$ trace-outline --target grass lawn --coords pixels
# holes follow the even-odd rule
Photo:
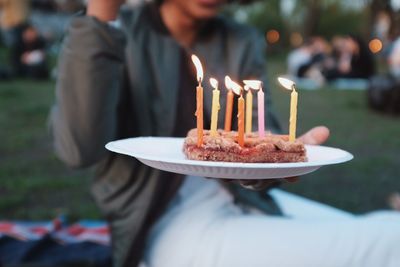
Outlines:
[[[38,82],[26,80],[19,80],[11,82],[0,82],[0,137],[2,141],[0,145],[0,219],[49,219],[59,214],[66,214],[71,220],[83,218],[99,218],[99,214],[89,194],[90,171],[69,170],[58,161],[52,153],[51,140],[47,130],[47,118],[54,96],[54,82]],[[355,91],[336,91],[329,88],[316,91],[299,91],[299,133],[316,125],[326,124],[331,130],[332,136],[328,145],[345,149],[355,154],[355,159],[349,163],[325,167],[314,173],[303,177],[300,182],[283,186],[288,190],[353,212],[360,213],[377,209],[386,208],[386,198],[389,193],[400,189],[400,173],[399,169],[400,159],[400,128],[399,119],[369,111],[366,104],[365,92]],[[290,93],[280,89],[274,81],[271,84],[276,110],[284,126],[287,125]],[[281,56],[270,60],[269,69],[271,77],[284,72]]]
[[[356,157],[348,163],[324,167],[314,173],[304,176],[300,182],[293,184],[285,185],[285,189],[335,206],[356,213],[361,213],[379,209],[388,209],[386,201],[388,194],[400,190],[400,172],[399,168],[400,160],[400,140],[399,136],[400,130],[399,118],[377,113],[368,109],[367,103],[366,92],[362,91],[344,91],[336,90],[328,86],[318,91],[308,91],[300,90],[299,95],[298,120],[298,134],[318,125],[327,125],[331,131],[331,137],[326,145],[346,149]],[[277,75],[285,72],[283,57],[272,58],[269,68],[271,89],[277,113],[286,130],[288,125],[290,92],[280,88],[275,81]]]
[[[0,136],[1,140],[0,147],[0,219],[50,219],[59,214],[67,214],[70,219],[85,218],[98,218],[99,214],[89,195],[88,187],[90,175],[88,171],[74,171],[66,168],[57,160],[52,151],[51,139],[47,129],[47,118],[54,94],[54,82],[41,82],[25,80],[10,82],[0,82],[0,106],[2,111],[0,115],[0,123],[1,127]]]

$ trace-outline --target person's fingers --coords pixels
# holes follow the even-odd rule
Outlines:
[[[393,210],[400,211],[400,193],[396,192],[394,193],[392,193],[388,198],[388,203],[389,205]]]
[[[234,181],[234,179],[223,178],[219,179],[224,183],[230,183]],[[214,179],[213,177],[212,179]]]
[[[298,138],[301,141],[305,144],[314,145],[319,145],[323,143],[329,138],[330,132],[328,128],[324,126],[319,126],[313,128]]]
[[[247,189],[258,191],[265,189],[270,186],[276,182],[274,179],[267,179],[263,180],[239,180],[239,184],[243,187]]]
[[[300,178],[298,177],[287,177],[289,178],[285,178],[284,180],[290,183],[293,183],[299,181]]]

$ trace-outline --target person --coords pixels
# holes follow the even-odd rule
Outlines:
[[[60,57],[56,101],[51,113],[51,121],[56,153],[67,164],[74,167],[97,166],[91,190],[96,202],[109,223],[111,231],[114,266],[137,266],[141,260],[148,266],[329,266],[399,266],[400,216],[391,215],[392,220],[359,219],[348,213],[275,189],[267,193],[246,188],[260,189],[267,184],[262,180],[243,185],[198,177],[185,177],[153,169],[132,158],[106,151],[103,145],[112,140],[138,136],[183,136],[195,123],[193,116],[195,101],[194,91],[197,83],[190,56],[193,52],[201,58],[206,72],[205,82],[211,74],[220,81],[227,74],[237,81],[251,77],[265,81],[264,40],[255,30],[219,16],[218,11],[225,1],[221,0],[165,0],[128,9],[122,8],[116,21],[123,0],[89,0],[86,14],[72,19]],[[324,127],[316,127],[301,137],[304,142],[314,144],[324,143],[330,132]],[[266,123],[270,130],[279,132],[279,125],[271,110],[269,90],[265,88],[267,106]],[[205,117],[210,118],[211,88],[204,82]]]
[[[22,42],[22,33],[25,26],[26,26],[29,15],[29,0],[0,0],[0,28],[2,31],[3,40],[6,46],[9,50],[10,57],[10,61],[13,73],[18,75],[22,70],[20,62],[20,55],[18,49],[15,49],[17,45]]]
[[[400,37],[398,37],[393,41],[391,51],[389,52],[388,59],[389,72],[394,78],[399,79],[400,77]]]
[[[332,41],[334,49],[334,55],[336,59],[336,66],[328,69],[323,72],[325,78],[329,81],[339,78],[360,79],[368,79],[375,74],[375,65],[372,54],[365,43],[360,37],[353,35],[349,35],[345,36],[335,36]]]
[[[20,67],[20,71],[19,75],[23,77],[27,77],[37,79],[44,79],[48,78],[49,74],[47,63],[46,42],[44,38],[40,36],[36,28],[31,25],[27,25],[24,29],[22,35],[22,41],[16,45],[16,49],[20,56],[19,63]]]
[[[331,68],[334,64],[334,63],[330,55],[330,47],[328,43],[323,37],[315,36],[306,41],[303,45],[289,53],[287,62],[289,74],[295,77],[303,78],[307,78],[312,80],[320,86],[324,84],[325,80],[323,73],[326,69]]]
[[[300,69],[302,66],[309,65],[312,60],[312,53],[311,40],[308,40],[303,44],[290,52],[287,59],[288,72],[291,76],[298,77],[303,77],[304,75],[304,71],[300,72]]]

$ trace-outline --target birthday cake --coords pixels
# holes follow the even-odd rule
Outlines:
[[[307,162],[306,151],[303,143],[299,141],[290,142],[287,135],[274,135],[269,133],[265,133],[265,137],[260,138],[257,133],[245,134],[244,146],[240,146],[237,141],[238,132],[232,131],[229,132],[218,130],[216,136],[211,136],[209,130],[204,130],[203,141],[203,145],[197,146],[197,129],[191,129],[188,133],[183,146],[183,151],[187,158],[192,160],[211,161],[254,163],[273,163],[296,162]]]

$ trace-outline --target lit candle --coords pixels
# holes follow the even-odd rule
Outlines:
[[[245,118],[244,115],[245,103],[242,92],[238,100],[238,142],[241,147],[244,147],[244,122]]]
[[[218,89],[218,82],[216,79],[212,78],[210,78],[210,83],[213,88],[214,88],[213,92],[212,103],[211,125],[210,134],[212,136],[217,136],[218,114],[220,107],[219,99],[220,97],[220,92]]]
[[[253,99],[253,95],[251,91],[251,88],[247,85],[245,85],[244,88],[247,92],[246,97],[246,117],[245,121],[246,125],[245,131],[248,135],[249,134],[252,132],[252,117]]]
[[[278,80],[282,86],[289,90],[292,90],[291,97],[290,111],[289,128],[289,141],[295,141],[296,137],[296,136],[297,113],[298,95],[298,94],[295,87],[295,83],[294,82],[290,80],[285,78],[279,77]]]
[[[200,61],[198,57],[194,55],[193,54],[191,58],[196,68],[197,75],[198,85],[196,89],[196,110],[195,115],[197,118],[197,146],[200,147],[203,143],[203,89],[201,85],[201,83],[203,79],[203,69]]]
[[[296,133],[297,115],[297,111],[298,95],[297,90],[296,92],[294,85],[292,90],[291,97],[290,116],[289,141],[295,141],[296,137]]]
[[[227,131],[231,131],[232,112],[233,108],[233,103],[234,95],[231,88],[231,80],[229,76],[225,76],[225,85],[228,90],[227,97],[226,106],[225,121],[225,125],[224,130]]]
[[[264,108],[264,102],[265,104],[264,97],[264,93],[261,86],[257,94],[258,106],[258,127],[259,137],[261,138],[265,137],[265,122],[264,113],[265,115]]]
[[[258,127],[259,137],[264,137],[265,135],[265,129],[264,108],[264,93],[262,90],[262,82],[258,80],[244,80],[245,85],[250,88],[256,90],[258,90],[257,96],[258,104]],[[246,126],[247,128],[247,123]]]
[[[244,147],[244,140],[245,120],[245,101],[243,97],[243,91],[241,86],[236,83],[232,81],[231,85],[233,90],[235,94],[240,95],[239,99],[238,100],[238,116],[237,114],[238,122],[238,142],[241,147]]]

